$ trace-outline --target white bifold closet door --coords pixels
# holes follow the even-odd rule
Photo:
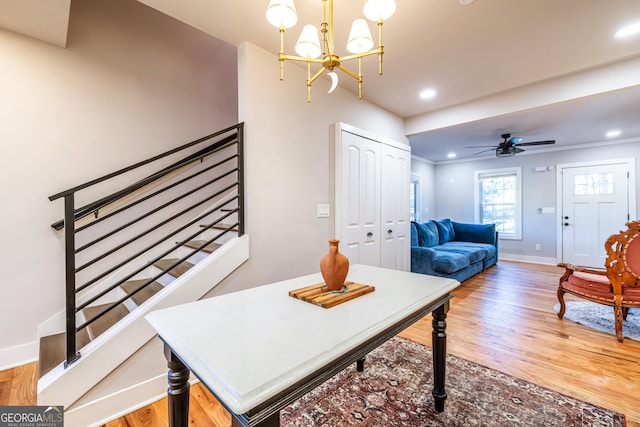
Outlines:
[[[410,216],[409,195],[410,173],[410,148],[406,145],[387,140],[343,124],[336,124],[334,133],[332,166],[335,220],[333,230],[334,236],[340,240],[340,251],[346,255],[352,264],[363,264],[407,271],[410,269]]]

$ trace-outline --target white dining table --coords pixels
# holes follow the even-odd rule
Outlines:
[[[375,287],[374,291],[327,309],[289,296],[289,291],[324,282],[320,273],[295,278],[151,312],[145,317],[165,344],[165,356],[168,362],[169,424],[176,427],[188,426],[189,390],[189,374],[193,373],[233,415],[233,426],[278,426],[281,409],[354,362],[360,362],[357,368],[362,369],[365,355],[428,313],[433,313],[433,351],[434,381],[433,394],[437,411],[443,411],[445,398],[446,317],[452,292],[460,283],[452,279],[362,265],[352,265],[346,280]]]

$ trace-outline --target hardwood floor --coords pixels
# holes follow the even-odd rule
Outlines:
[[[500,261],[498,265],[465,282],[455,291],[448,318],[448,352],[458,356],[569,395],[626,414],[628,427],[640,426],[640,342],[627,339],[622,344],[617,342],[614,336],[594,331],[570,321],[558,319],[553,308],[557,302],[556,289],[562,269],[550,266]],[[0,372],[0,405],[35,404],[36,367],[32,364],[12,370]],[[199,426],[227,426],[231,424],[230,416],[205,388],[199,384],[191,388],[190,423]],[[109,423],[105,427],[166,426],[167,400],[162,400]],[[403,332],[402,336],[430,346],[431,340],[431,316],[427,316]]]

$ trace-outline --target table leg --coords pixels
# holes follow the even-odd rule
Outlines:
[[[356,368],[358,372],[363,372],[366,359],[366,356],[364,356],[356,361]]]
[[[183,363],[178,359],[169,346],[165,344],[164,349],[165,356],[169,370],[168,373],[168,418],[170,427],[188,427],[189,403],[189,391],[190,387],[189,380],[190,373]]]
[[[444,405],[447,395],[445,388],[446,360],[446,316],[449,309],[449,300],[432,312],[432,319],[432,341],[433,357],[434,387],[432,393],[434,400],[436,412],[444,412]]]

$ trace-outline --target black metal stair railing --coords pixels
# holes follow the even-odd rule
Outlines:
[[[80,355],[75,335],[207,246],[229,233],[244,234],[244,158],[243,124],[240,123],[125,168],[51,196],[50,200],[64,199],[64,218],[51,226],[58,231],[64,228],[65,254],[66,331],[66,354],[65,367],[79,359]],[[135,291],[106,304],[97,314],[78,322],[77,316],[80,311],[99,300],[161,259],[194,240],[200,243],[167,267],[149,277]],[[108,185],[116,180],[132,182],[76,208],[76,198],[91,199],[91,195],[99,192],[98,187]],[[128,271],[123,267],[135,263]],[[141,179],[135,177],[141,174],[147,176]],[[108,278],[113,280],[108,284],[104,283]]]

